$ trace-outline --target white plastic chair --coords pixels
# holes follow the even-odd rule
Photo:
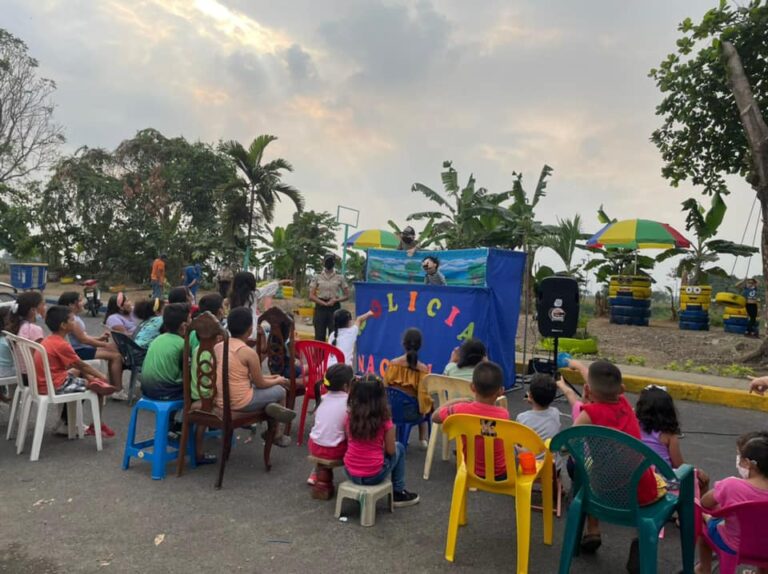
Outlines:
[[[16,352],[14,347],[9,338],[9,345],[11,349],[11,353],[16,373],[12,383],[4,383],[1,381],[6,381],[11,379],[0,379],[0,384],[16,384],[10,407],[10,413],[8,422],[8,426],[6,434],[6,440],[11,440],[14,425],[20,419],[21,407],[25,395],[28,391],[28,388],[24,381],[24,377],[22,373],[21,364],[20,352]],[[4,335],[8,335],[10,333],[3,331]]]
[[[9,387],[9,393],[10,391],[10,386],[17,385],[17,390],[15,388],[10,407],[11,409],[8,424],[7,439],[10,438],[11,431],[15,414],[16,404],[17,400],[16,399],[18,393],[19,383],[18,377],[15,375],[11,377],[0,378],[0,387]]]
[[[461,398],[474,400],[474,394],[470,387],[470,382],[464,379],[442,375],[430,374],[419,384],[426,385],[427,392],[433,399],[435,412],[439,410],[443,405],[449,401]],[[440,424],[432,422],[430,437],[423,472],[423,479],[428,481],[430,473],[438,436],[443,434],[440,431]],[[442,456],[443,461],[449,461],[449,439],[442,435]],[[496,405],[507,409],[507,398],[503,396],[496,400]]]
[[[94,428],[98,430],[95,434],[97,451],[102,451],[101,425],[98,395],[90,391],[60,395],[56,395],[51,375],[47,353],[41,344],[5,332],[13,351],[18,350],[26,367],[29,384],[22,400],[21,419],[18,426],[16,446],[18,455],[23,452],[32,402],[37,404],[37,412],[30,461],[38,461],[49,404],[66,404],[68,411],[68,435],[70,439],[77,437],[83,438],[82,410],[82,402],[86,400],[90,401]],[[41,395],[38,390],[34,352],[40,353],[45,376],[48,394]]]

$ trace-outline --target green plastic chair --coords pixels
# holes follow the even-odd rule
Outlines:
[[[603,522],[636,528],[638,532],[641,574],[655,574],[657,570],[657,549],[660,531],[676,510],[680,525],[683,574],[693,574],[695,545],[694,522],[694,472],[692,466],[686,464],[674,470],[650,448],[630,435],[613,429],[591,425],[567,428],[552,438],[550,448],[554,453],[566,449],[575,462],[574,495],[568,513],[559,569],[559,574],[569,574],[573,555],[578,555],[586,516],[591,515]],[[664,477],[676,494],[669,492],[655,503],[642,507],[638,505],[637,492],[641,476],[650,466],[655,466],[656,473]]]

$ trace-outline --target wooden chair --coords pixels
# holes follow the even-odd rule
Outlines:
[[[259,333],[260,340],[257,344],[261,360],[267,359],[271,374],[283,374],[289,365],[294,366],[296,361],[295,326],[293,318],[288,314],[278,307],[271,307],[259,316],[259,323],[269,323],[270,331],[268,338],[262,329]],[[288,378],[290,382],[290,387],[286,401],[287,408],[294,409],[296,397],[304,394],[304,385],[297,383],[295,368],[290,368]],[[285,434],[288,435],[290,427],[287,425]]]
[[[207,311],[195,318],[188,328],[185,343],[183,368],[184,394],[183,423],[181,445],[188,444],[192,424],[222,430],[218,477],[215,485],[217,489],[221,488],[225,466],[231,450],[233,433],[236,428],[249,427],[256,423],[266,421],[268,425],[263,453],[266,470],[271,470],[270,455],[276,430],[276,422],[263,412],[250,413],[231,411],[229,388],[229,335],[216,318]],[[223,342],[222,379],[221,389],[224,408],[215,407],[215,400],[217,392],[217,362],[213,347],[219,342]],[[186,449],[180,449],[176,476],[182,476],[185,461]],[[196,390],[200,399],[193,401],[191,371],[194,362],[196,370]],[[194,351],[194,357],[190,345],[190,335],[192,331],[196,332],[200,344]]]

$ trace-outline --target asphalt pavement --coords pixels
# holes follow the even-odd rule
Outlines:
[[[455,466],[436,457],[429,482],[421,478],[425,453],[413,439],[407,454],[407,489],[420,493],[421,504],[389,514],[380,506],[374,528],[361,528],[357,507],[349,501],[344,507],[345,522],[333,518],[334,502],[312,501],[305,481],[312,466],[306,461],[306,447],[273,448],[271,473],[263,469],[261,440],[245,443],[251,434],[239,431],[220,492],[213,489],[217,466],[199,467],[178,479],[171,464],[165,481],[151,481],[149,464],[134,460],[129,471],[120,469],[130,410],[127,404],[110,400],[103,416],[118,435],[106,440],[103,452],[96,452],[94,438],[70,441],[46,433],[39,462],[29,462],[28,451],[18,457],[11,441],[0,440],[0,573],[129,572],[329,572],[513,572],[516,561],[514,499],[480,492],[469,494],[468,524],[460,530],[454,565],[446,562],[443,555]],[[765,413],[678,401],[684,435],[681,446],[686,460],[706,470],[714,480],[735,474],[735,435],[768,426]],[[604,525],[603,545],[596,556],[575,558],[572,573],[623,573],[633,531]],[[541,513],[533,512],[530,564],[532,574],[557,571],[565,517],[555,520],[555,538],[552,547],[543,545]],[[681,567],[678,529],[669,524],[660,543],[659,573],[673,573]],[[510,412],[513,416],[527,408],[519,391],[510,394]],[[0,405],[0,432],[4,438],[9,409]],[[140,417],[141,434],[152,434],[152,420]],[[93,335],[101,332],[97,320],[87,319],[87,328]],[[569,424],[567,404],[558,403],[565,427]],[[208,452],[217,452],[219,444],[214,440],[205,443]],[[47,427],[52,427],[56,416],[51,408]]]

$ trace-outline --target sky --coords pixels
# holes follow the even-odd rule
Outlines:
[[[591,1],[419,0],[415,2],[364,0],[0,0],[1,25],[25,41],[40,64],[41,74],[57,82],[55,118],[65,127],[69,152],[83,145],[110,148],[150,126],[166,135],[210,142],[234,139],[246,144],[259,134],[270,133],[280,138],[268,147],[269,157],[285,157],[296,169],[284,179],[304,193],[308,209],[335,212],[339,204],[360,210],[359,229],[387,228],[387,219],[404,225],[407,214],[434,207],[424,197],[409,190],[415,181],[441,191],[440,173],[443,160],[452,160],[462,183],[473,173],[479,185],[495,192],[511,189],[513,172],[523,172],[523,184],[531,193],[544,163],[555,169],[536,215],[546,224],[580,213],[588,233],[600,229],[595,213],[600,205],[618,219],[639,217],[664,221],[684,232],[684,217],[679,204],[699,191],[684,185],[674,190],[660,175],[660,155],[648,138],[661,121],[654,113],[661,96],[647,72],[673,50],[679,23],[687,16],[698,19],[716,2],[697,0]],[[740,242],[755,195],[744,182],[734,180],[720,237]],[[537,260],[556,269],[564,267],[551,252],[543,251]],[[656,269],[653,276],[663,284],[671,263]],[[290,221],[288,202],[279,211],[277,224]],[[736,274],[746,273],[745,258],[737,261]],[[759,258],[754,257],[749,270],[759,272]],[[752,243],[754,218],[744,242]],[[727,256],[721,263],[729,271],[734,260]]]

